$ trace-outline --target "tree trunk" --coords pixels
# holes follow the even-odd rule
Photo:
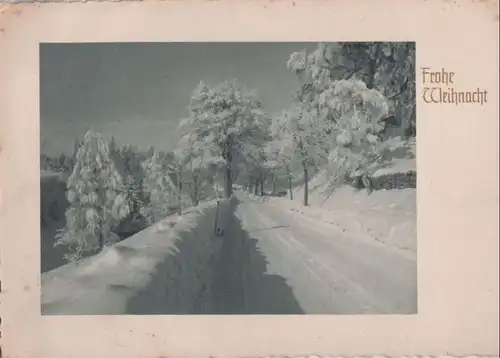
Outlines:
[[[366,84],[368,89],[374,89],[375,75],[377,68],[378,58],[380,50],[380,44],[375,44],[375,49],[374,54],[372,58],[370,58],[368,72],[368,77],[367,82]]]
[[[288,178],[289,190],[290,200],[293,200],[292,183],[292,179],[290,174],[289,173]]]
[[[98,236],[98,252],[101,252],[103,250],[104,246],[104,239],[102,233],[101,229],[100,231],[99,229]]]
[[[227,153],[226,156],[227,163],[225,167],[225,175],[224,173],[225,181],[225,186],[224,190],[225,196],[226,198],[230,198],[232,194],[232,183],[231,162],[231,158],[232,160],[230,153]]]
[[[226,162],[225,171],[224,178],[225,176],[225,186],[224,190],[225,196],[226,198],[230,198],[232,195],[232,152],[231,152],[233,144],[231,138],[229,138],[226,142],[223,149],[223,156]]]
[[[177,174],[178,194],[177,192],[178,208],[178,212],[180,216],[182,213],[182,179],[180,171]]]
[[[230,167],[226,167],[226,171],[225,176],[226,176],[225,185],[225,197],[228,198],[232,195],[232,183],[231,172]]]
[[[304,195],[303,204],[304,206],[308,206],[308,171],[307,166],[305,162],[303,162],[304,180]]]
[[[274,195],[276,191],[276,188],[275,177],[276,176],[272,175],[272,194]]]
[[[102,251],[104,247],[104,238],[102,234],[102,232],[104,221],[104,201],[103,197],[102,190],[100,184],[96,191],[98,198],[100,198],[100,207],[97,209],[99,217],[98,226],[98,252]],[[94,173],[95,175],[96,171],[94,168]]]
[[[194,175],[192,179],[193,179],[192,194],[192,198],[193,206],[197,206],[199,202],[198,193],[198,180],[197,175]]]
[[[254,183],[254,195],[258,195],[259,183],[260,182],[256,179]]]
[[[264,196],[264,176],[262,172],[260,174],[260,196]]]

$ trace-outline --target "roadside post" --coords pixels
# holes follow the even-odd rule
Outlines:
[[[217,237],[222,236],[224,232],[219,228],[218,227],[218,220],[219,212],[220,202],[221,201],[217,200],[214,226],[214,236]]]

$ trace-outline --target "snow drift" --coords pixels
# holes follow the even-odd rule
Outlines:
[[[376,244],[380,244],[400,252],[407,256],[415,258],[417,248],[416,189],[386,190],[378,190],[369,195],[364,189],[360,191],[348,186],[344,186],[334,191],[328,196],[317,192],[310,195],[310,205],[306,208],[302,204],[300,195],[296,200],[291,201],[284,198],[274,198],[267,201],[271,204],[275,204],[294,212],[302,218],[312,218],[317,223],[324,223],[342,231],[347,232],[359,239]]]
[[[182,216],[172,216],[121,242],[106,248],[98,255],[65,265],[51,271],[42,274],[42,315],[78,314],[167,314],[200,313],[210,310],[210,283],[214,263],[221,246],[221,239],[213,234],[216,210],[216,201],[211,201],[186,211]],[[226,200],[220,202],[218,226],[223,229],[232,216],[233,202]]]
[[[329,185],[328,171],[320,171],[309,182],[309,206],[305,208],[302,204],[304,193],[304,185],[297,185],[293,191],[293,201],[283,198],[272,198],[269,203],[277,203],[301,215],[338,228],[351,233],[358,238],[371,242],[384,245],[414,258],[417,251],[416,188],[393,189],[389,190],[382,189],[373,191],[370,195],[366,190],[358,190],[347,184],[334,190]],[[394,143],[394,149],[390,148],[387,162],[382,166],[373,168],[373,176],[380,178],[387,176],[391,177],[410,172],[416,172],[416,144],[413,140],[402,146],[397,138],[387,143]]]

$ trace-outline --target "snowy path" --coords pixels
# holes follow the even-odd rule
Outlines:
[[[395,314],[416,313],[417,298],[416,289],[416,259],[375,242],[359,239],[329,224],[305,217],[274,204],[259,202],[238,194],[239,203],[236,208],[236,218],[220,240],[224,240],[222,251],[216,270],[212,289],[216,312],[228,314],[248,313],[287,314],[353,314],[366,313],[379,314],[390,313]]]

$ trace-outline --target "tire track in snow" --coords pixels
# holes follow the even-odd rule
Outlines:
[[[416,312],[416,264],[413,260],[409,260],[405,257],[397,254],[385,246],[371,245],[365,245],[365,241],[359,241],[349,235],[350,240],[340,240],[336,237],[327,235],[321,228],[328,228],[328,226],[312,219],[297,221],[293,214],[286,211],[278,211],[268,210],[267,214],[271,216],[281,214],[284,221],[288,217],[296,223],[300,222],[300,225],[294,225],[299,230],[305,230],[305,226],[311,231],[316,232],[318,236],[312,236],[305,231],[304,237],[315,238],[308,241],[317,247],[319,256],[330,255],[338,261],[344,261],[344,272],[348,272],[352,275],[358,276],[358,280],[365,283],[365,287],[370,288],[374,298],[378,297],[379,306],[387,307],[383,312]],[[349,258],[355,260],[350,263]]]
[[[309,249],[295,237],[296,233],[290,227],[278,227],[280,223],[274,219],[263,209],[262,204],[246,202],[243,211],[248,221],[249,212],[255,217],[255,221],[270,227],[276,227],[272,232],[267,234],[265,239],[260,238],[260,241],[265,240],[273,244],[277,239],[291,251],[291,255],[286,255],[283,251],[278,248],[277,252],[281,252],[279,257],[267,257],[271,261],[292,259],[296,266],[300,265],[328,291],[331,301],[330,306],[325,309],[332,311],[332,305],[340,304],[340,301],[345,300],[341,305],[356,303],[356,310],[366,312],[379,312],[384,310],[376,304],[371,296],[358,284],[344,275],[333,269],[322,261],[313,251]],[[297,277],[290,276],[297,272],[280,272],[281,275],[286,276],[291,285],[296,287],[305,283],[301,282],[297,282]],[[320,292],[312,292],[308,292],[309,298],[316,295]],[[322,268],[323,273],[318,272],[318,268]],[[294,245],[290,246],[291,240]],[[338,307],[333,308],[337,311]]]
[[[375,245],[353,237],[351,233],[345,233],[338,229],[320,222],[316,222],[310,217],[303,221],[301,216],[287,211],[277,205],[245,200],[241,211],[245,218],[246,229],[267,226],[274,230],[264,231],[259,230],[251,235],[257,238],[272,266],[281,268],[279,274],[287,278],[296,291],[296,295],[300,302],[309,301],[309,306],[316,310],[312,295],[334,295],[327,308],[322,308],[322,313],[334,313],[340,309],[344,313],[416,313],[416,262],[392,250],[384,245]],[[311,292],[304,292],[304,286],[313,287]]]
[[[285,228],[289,233],[288,239],[293,241],[295,245],[301,248],[309,257],[309,261],[315,264],[312,269],[306,266],[309,272],[313,273],[314,276],[318,277],[316,273],[312,270],[319,266],[323,268],[344,284],[343,286],[339,281],[339,284],[345,288],[345,285],[352,287],[357,293],[365,299],[365,307],[371,309],[375,309],[378,311],[383,311],[383,309],[373,301],[373,297],[360,285],[345,275],[341,274],[338,270],[333,269],[322,260],[316,253],[311,250],[298,239],[294,235],[298,234],[289,228]],[[264,217],[264,210],[260,211],[256,209],[256,215],[262,219]],[[327,287],[331,288],[331,285],[325,281],[320,279]],[[312,227],[313,230],[321,235],[325,234]],[[282,235],[277,236],[284,241]],[[266,219],[271,218],[270,214]],[[293,227],[296,228],[301,226],[299,225]]]

